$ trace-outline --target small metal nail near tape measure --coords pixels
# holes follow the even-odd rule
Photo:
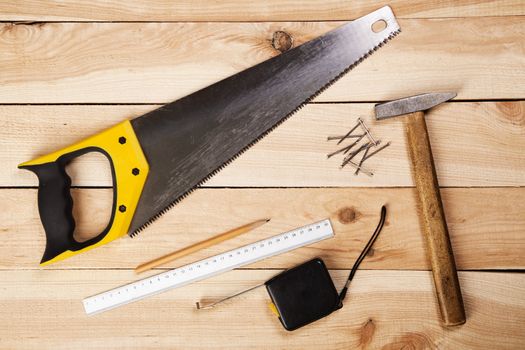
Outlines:
[[[382,206],[380,220],[372,236],[353,266],[343,289],[338,293],[327,268],[322,259],[315,258],[283,272],[273,277],[264,283],[253,287],[213,303],[205,305],[196,302],[197,309],[209,309],[225,301],[264,285],[268,291],[271,301],[270,308],[278,317],[285,329],[291,331],[323,318],[343,307],[343,302],[350,284],[358,267],[376,240],[384,224],[386,216],[386,207]]]

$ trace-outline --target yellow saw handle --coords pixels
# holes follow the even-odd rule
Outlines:
[[[148,164],[132,127],[129,121],[125,121],[111,128],[68,147],[55,152],[21,164],[17,167],[35,172],[39,180],[38,203],[40,218],[46,234],[46,248],[40,264],[45,265],[64,259],[107,243],[126,234],[140,197],[149,169]],[[72,214],[73,202],[70,192],[71,180],[67,174],[65,168],[70,161],[77,157],[90,152],[99,152],[105,155],[110,162],[113,180],[113,203],[111,217],[107,227],[95,237],[83,242],[79,242],[74,239],[75,222]]]

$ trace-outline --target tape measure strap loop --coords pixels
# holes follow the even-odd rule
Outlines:
[[[372,247],[381,231],[384,225],[387,211],[384,204],[381,209],[380,219],[378,224],[373,234],[365,247],[357,259],[352,268],[350,274],[346,283],[339,296],[340,301],[341,303],[346,296],[348,288],[359,266],[366,256]]]

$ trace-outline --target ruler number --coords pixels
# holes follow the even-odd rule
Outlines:
[[[252,262],[284,252],[333,236],[333,232],[329,221],[325,220],[253,243],[192,264],[180,267],[112,290],[84,299],[84,306],[88,314],[102,311],[134,301],[155,293],[184,284],[191,281],[197,281],[215,274],[220,271],[224,271],[238,267],[248,262]]]

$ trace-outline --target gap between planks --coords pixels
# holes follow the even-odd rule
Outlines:
[[[11,2],[0,3],[0,20],[7,21],[163,21],[190,21],[194,22],[227,21],[279,21],[346,20],[359,17],[385,5],[385,1],[375,0],[361,0],[346,2],[335,0],[313,1],[283,0],[271,0],[263,2],[250,2],[239,0],[217,1],[179,1],[175,2],[164,0],[147,1],[141,0],[122,1],[114,0],[110,1],[94,0],[87,4],[79,0],[66,2],[54,0],[15,3]],[[387,4],[392,7],[398,18],[426,18],[525,15],[525,6],[521,0],[488,1],[484,0],[472,1],[460,1],[420,0],[413,1],[391,0]]]
[[[379,208],[386,203],[389,209],[386,225],[372,251],[362,265],[363,269],[429,269],[423,237],[418,220],[414,189],[374,189],[342,188],[333,189],[199,189],[156,221],[136,238],[125,237],[93,250],[55,264],[49,268],[134,268],[138,264],[205,239],[231,228],[265,217],[273,218],[269,223],[254,231],[183,258],[164,267],[171,268],[182,265],[329,217],[334,226],[335,238],[251,265],[255,268],[286,268],[316,256],[323,257],[329,268],[346,269],[350,268],[368,240],[379,219]],[[454,188],[442,190],[444,206],[458,268],[463,270],[494,269],[524,269],[525,261],[522,253],[525,248],[525,202],[521,200],[525,194],[525,188],[486,189],[482,188]],[[0,190],[0,243],[1,269],[31,269],[36,267],[44,250],[45,240],[38,213],[36,190]],[[111,203],[111,190],[73,190],[77,229],[85,234],[102,230],[106,223],[103,219],[109,216]]]
[[[297,45],[314,38],[342,24],[342,22],[276,23],[48,23],[38,26],[0,24],[0,64],[3,68],[0,80],[0,102],[5,103],[103,103],[170,102],[278,54],[271,44],[273,32],[280,30],[290,33]],[[525,97],[525,57],[522,49],[525,36],[525,22],[522,16],[430,20],[400,19],[402,33],[316,98],[316,101],[355,101],[388,100],[398,96],[401,87],[405,96],[429,90],[458,90],[458,98],[472,100],[495,99],[517,99]],[[442,40],[446,30],[447,40]]]
[[[377,122],[373,116],[373,104],[309,104],[205,183],[204,187],[271,187],[275,188],[298,187],[413,187],[402,119],[398,118]],[[426,118],[440,185],[444,187],[500,187],[525,185],[525,154],[520,150],[525,149],[525,101],[511,102],[494,102],[445,103],[428,112]],[[17,169],[18,164],[69,145],[114,125],[123,120],[138,116],[157,107],[151,105],[83,106],[0,106],[0,158],[5,170],[0,173],[0,187],[37,187],[37,178],[30,172]],[[353,175],[352,169],[339,169],[341,158],[335,157],[327,160],[325,155],[337,149],[335,142],[327,142],[325,137],[343,133],[354,125],[358,116],[363,118],[376,137],[384,142],[391,141],[392,145],[370,159],[364,164],[375,173],[373,177]],[[73,179],[73,186],[108,187],[112,184],[108,162],[103,156],[86,155],[68,169]]]
[[[33,106],[131,106],[148,106],[157,108],[165,105],[165,103],[149,103],[145,102],[113,103],[109,102],[105,103],[104,102],[96,103],[0,103],[0,106],[24,106],[28,107]],[[521,102],[525,99],[519,98],[509,98],[491,99],[489,98],[481,100],[473,99],[460,99],[456,98],[445,102],[450,104],[457,103],[488,103]],[[312,101],[307,103],[306,105],[326,105],[349,104],[375,104],[383,102],[387,102],[387,100],[364,100],[360,101]]]

